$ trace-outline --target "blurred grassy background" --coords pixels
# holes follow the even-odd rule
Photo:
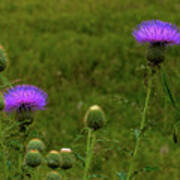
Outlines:
[[[44,138],[49,150],[64,147],[71,147],[80,159],[85,156],[85,148],[86,134],[82,133],[83,123],[83,116],[90,105],[98,104],[105,110],[108,121],[106,127],[98,132],[98,141],[95,150],[95,154],[91,171],[91,179],[118,179],[117,172],[126,172],[128,168],[130,155],[126,151],[132,152],[134,145],[134,129],[139,128],[141,113],[143,108],[145,95],[144,80],[144,69],[146,65],[145,55],[146,47],[138,44],[131,35],[133,28],[143,20],[158,19],[171,22],[180,26],[180,0],[141,0],[137,1],[131,0],[102,0],[96,1],[84,0],[30,0],[26,1],[22,0],[2,0],[0,4],[0,41],[7,51],[9,58],[9,66],[5,73],[11,81],[18,80],[22,83],[38,85],[48,93],[49,99],[47,110],[36,114],[34,129]],[[161,180],[180,179],[180,151],[179,144],[174,144],[172,140],[172,125],[180,118],[171,106],[169,102],[165,101],[163,90],[161,86],[160,78],[156,78],[148,115],[147,130],[136,162],[136,167],[145,171],[137,175],[137,180],[147,180],[154,179]],[[168,82],[178,103],[180,97],[180,76],[179,72],[180,62],[180,47],[169,47],[165,64],[168,75]],[[83,166],[82,160],[77,160],[77,165],[69,172],[69,179],[78,180],[82,178]],[[148,172],[148,168],[156,170]]]

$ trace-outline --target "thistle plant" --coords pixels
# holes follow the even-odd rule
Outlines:
[[[45,105],[46,105],[47,95],[45,92],[35,86],[31,85],[18,85],[16,86],[11,88],[7,90],[8,91],[4,93],[5,103],[5,111],[8,113],[16,112],[16,118],[20,123],[20,131],[26,131],[26,127],[31,124],[33,120],[33,116],[32,112],[38,110],[43,110]]]
[[[144,108],[142,115],[142,119],[140,125],[140,132],[136,140],[135,148],[134,149],[131,160],[127,177],[127,180],[133,179],[134,178],[133,173],[134,175],[134,162],[138,152],[143,132],[145,125],[146,117],[149,103],[152,89],[152,76],[154,73],[156,69],[160,69],[161,62],[162,63],[165,59],[165,51],[168,45],[176,45],[180,44],[180,34],[176,26],[172,24],[165,22],[157,20],[152,20],[154,21],[147,21],[143,22],[134,30],[133,35],[138,42],[141,43],[148,43],[149,46],[147,52],[147,56],[146,56],[148,63],[149,66],[148,71],[148,78],[147,91]]]
[[[85,115],[84,119],[85,125],[88,131],[87,141],[86,158],[85,163],[85,167],[84,171],[83,180],[87,180],[88,178],[88,173],[90,166],[91,161],[93,156],[93,152],[96,139],[95,132],[97,130],[103,127],[105,123],[105,117],[104,113],[101,108],[97,105],[95,105],[90,107]]]
[[[40,139],[36,138],[35,138],[31,140],[30,140],[27,145],[26,147],[26,151],[24,159],[24,164],[23,162],[22,170],[23,174],[21,176],[23,180],[25,176],[26,176],[34,178],[34,177],[38,177],[39,172],[38,174],[39,166],[43,163],[43,159],[44,159],[41,153],[44,152],[45,146],[45,145]]]
[[[15,113],[16,117],[16,121],[18,122],[19,126],[19,131],[22,135],[22,140],[23,148],[19,154],[20,157],[23,152],[24,155],[25,151],[25,144],[28,133],[27,131],[30,125],[32,124],[33,120],[33,112],[37,110],[43,110],[45,106],[47,103],[47,94],[43,91],[35,86],[31,85],[17,85],[17,86],[9,88],[4,93],[5,108],[4,109],[8,114]],[[23,169],[22,172],[24,174]],[[21,159],[21,157],[18,158]]]
[[[23,171],[23,175],[22,173],[21,179],[24,179],[25,177],[26,176],[36,180],[37,179],[39,179],[39,166],[42,164],[43,158],[41,154],[38,150],[29,150],[31,151],[27,151],[24,158]]]
[[[0,88],[4,91],[0,93],[0,110],[4,110],[8,115],[11,114],[16,114],[16,121],[13,121],[12,125],[9,127],[3,127],[2,120],[1,118],[0,123],[0,139],[1,151],[3,168],[2,172],[3,172],[2,176],[4,180],[10,178],[10,174],[8,172],[8,161],[9,161],[7,156],[8,152],[8,149],[6,144],[4,141],[4,131],[9,134],[10,130],[18,124],[19,124],[19,130],[23,135],[22,143],[24,148],[23,149],[19,154],[19,157],[18,162],[20,163],[22,159],[22,152],[24,155],[25,149],[25,142],[27,135],[27,130],[28,126],[32,123],[33,119],[33,112],[37,110],[43,110],[47,102],[46,103],[47,98],[47,94],[45,92],[38,88],[34,86],[30,85],[18,85],[13,87],[13,83],[12,83],[5,77],[4,76],[2,72],[6,69],[8,60],[4,49],[1,45],[0,48],[0,72],[1,72],[0,76],[1,84]],[[28,151],[26,158],[30,157],[29,156],[29,153],[32,154]],[[18,170],[19,174],[20,172],[19,167]],[[20,165],[17,166],[20,167]],[[6,88],[5,90],[3,89]]]

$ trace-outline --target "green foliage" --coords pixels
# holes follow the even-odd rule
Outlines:
[[[39,112],[35,114],[33,127],[45,141],[48,151],[51,147],[58,148],[65,145],[72,148],[83,160],[85,156],[85,137],[82,131],[83,125],[83,117],[88,107],[94,104],[99,104],[107,114],[107,124],[105,128],[97,132],[97,143],[95,149],[95,153],[90,174],[101,174],[109,179],[117,180],[117,172],[127,172],[131,152],[134,147],[134,129],[139,128],[140,118],[145,99],[144,76],[146,67],[145,52],[147,48],[136,43],[131,34],[134,27],[142,21],[150,19],[158,19],[171,22],[180,25],[179,0],[172,1],[168,0],[149,1],[143,0],[135,1],[131,0],[121,1],[114,0],[86,1],[80,0],[60,1],[21,0],[15,1],[5,0],[0,3],[0,25],[1,43],[7,51],[9,62],[8,69],[4,73],[13,84],[20,84],[27,83],[36,85],[47,91],[49,98],[48,108],[43,112]],[[141,150],[136,160],[138,169],[148,166],[153,167],[161,167],[160,170],[136,174],[137,179],[149,180],[154,179],[160,180],[179,179],[180,175],[179,168],[180,160],[179,155],[180,151],[179,144],[174,144],[172,138],[173,126],[175,121],[174,110],[168,101],[163,100],[165,95],[158,77],[153,86],[153,94],[147,121],[148,127],[144,134]],[[169,79],[168,84],[175,101],[179,104],[180,94],[180,80],[179,69],[180,63],[179,59],[180,55],[179,47],[168,47],[164,63]],[[80,159],[68,173],[68,179],[78,180],[82,177],[83,169]],[[13,159],[11,173],[17,168],[18,149],[15,153],[11,150],[5,152]],[[5,131],[3,142],[7,143],[14,136]],[[11,125],[5,116],[3,116],[3,128]],[[49,171],[43,166],[42,174]],[[0,172],[3,171],[3,164],[0,164]],[[93,177],[94,180],[99,178]]]
[[[59,173],[55,171],[51,171],[53,172],[48,173],[46,179],[47,180],[60,180],[61,179]]]
[[[5,105],[4,101],[4,97],[0,94],[0,110],[3,110]]]
[[[5,53],[5,52],[2,46],[0,46],[0,72],[4,70],[5,70],[5,69],[7,65],[7,61],[8,61],[6,56]]]
[[[122,172],[118,172],[117,175],[119,180],[126,180],[126,173]]]

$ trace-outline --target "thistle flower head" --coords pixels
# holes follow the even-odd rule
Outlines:
[[[159,43],[167,45],[173,45],[180,44],[180,34],[177,27],[174,25],[170,23],[161,21],[159,20],[153,20],[151,21],[145,21],[140,24],[133,32],[133,35],[138,42],[143,43]]]
[[[25,110],[25,111],[29,110],[30,111],[39,110],[43,110],[45,105],[46,105],[47,95],[45,92],[35,86],[31,85],[18,85],[14,87],[7,90],[8,91],[4,93],[5,103],[5,110],[6,112],[10,112],[15,111],[20,112]]]

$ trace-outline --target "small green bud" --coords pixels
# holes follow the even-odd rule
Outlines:
[[[152,43],[148,49],[147,54],[147,60],[149,61],[149,65],[152,66],[159,66],[161,62],[162,63],[165,59],[165,44],[163,43]]]
[[[101,108],[97,105],[94,105],[90,107],[85,116],[85,119],[84,119],[86,126],[93,129],[93,130],[97,130],[103,127],[105,123],[105,117],[104,113]]]
[[[69,148],[62,148],[60,151],[60,167],[63,169],[68,169],[72,168],[73,165],[75,160],[74,157],[74,156],[71,149]]]
[[[0,94],[0,110],[3,110],[5,106],[4,98],[3,95]]]
[[[55,169],[59,167],[60,163],[60,156],[58,151],[53,150],[49,152],[47,156],[47,163],[50,168]]]
[[[34,168],[40,165],[42,161],[42,157],[40,153],[38,152],[40,151],[35,150],[31,150],[27,152],[25,156],[25,164],[29,166]]]
[[[6,55],[6,54],[3,47],[0,45],[0,72],[1,72],[5,69],[7,65],[7,60],[8,62]]]
[[[61,180],[61,178],[58,172],[54,171],[53,171],[49,173],[48,172],[46,179],[47,180]]]
[[[37,138],[33,138],[35,139],[30,140],[27,146],[27,151],[32,150],[38,150],[39,152],[43,152],[45,148],[45,146],[43,142],[39,139]]]

